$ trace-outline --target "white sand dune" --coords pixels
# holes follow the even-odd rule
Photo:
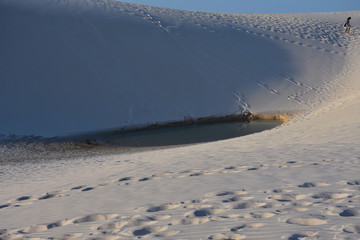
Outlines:
[[[343,37],[341,25],[344,17],[356,13],[272,15],[242,15],[189,12],[134,5],[105,0],[99,1],[34,0],[30,2],[3,0],[1,4],[2,37],[0,41],[2,70],[0,76],[2,83],[0,98],[0,108],[2,115],[0,133],[7,134],[54,136],[116,128],[141,124],[238,113],[245,111],[258,112],[271,112],[304,110],[322,99],[329,88],[338,88],[333,79],[344,70],[344,62],[352,55],[355,36]]]
[[[228,114],[249,110],[256,112],[275,112],[298,111],[295,119],[275,129],[239,138],[197,145],[129,154],[109,154],[93,157],[86,155],[73,159],[0,166],[0,239],[289,239],[359,239],[360,203],[359,152],[360,134],[360,30],[360,12],[273,15],[219,14],[179,11],[109,1],[83,0],[74,1],[58,0],[11,1],[3,0],[0,4],[0,60],[1,64],[0,79],[2,86],[0,91],[1,133],[30,134],[49,136],[113,128],[122,126],[203,116]],[[352,16],[354,28],[351,35],[343,35],[341,25],[347,16]],[[13,145],[14,155],[18,149]]]

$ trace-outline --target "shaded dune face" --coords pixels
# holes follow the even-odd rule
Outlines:
[[[193,118],[238,113],[259,106],[280,102],[286,105],[277,108],[273,105],[272,110],[283,110],[289,101],[279,96],[276,79],[282,76],[282,69],[294,73],[296,70],[289,52],[272,39],[248,32],[241,22],[252,21],[246,16],[218,19],[216,14],[201,14],[195,15],[190,12],[155,8],[149,8],[110,1],[105,1],[99,4],[90,0],[84,4],[38,0],[32,4],[16,1],[1,2],[0,19],[2,23],[0,44],[1,52],[0,61],[3,65],[0,77],[3,86],[0,97],[0,109],[2,113],[0,133],[10,133],[30,135],[54,136],[88,132],[141,124],[179,120],[189,117]],[[264,91],[266,97],[257,103],[259,91]],[[298,86],[287,81],[288,86]]]

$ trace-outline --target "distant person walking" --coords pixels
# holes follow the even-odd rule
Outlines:
[[[349,35],[350,33],[351,26],[350,23],[351,17],[348,17],[345,23],[344,24],[344,34],[348,33]]]

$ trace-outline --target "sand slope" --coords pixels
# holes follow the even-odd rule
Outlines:
[[[75,9],[67,13],[74,16],[96,13],[99,18],[115,18],[111,11],[117,12],[122,7],[129,10],[125,18],[143,19],[137,16],[149,12],[152,18],[157,14],[167,19],[176,19],[177,27],[193,31],[188,37],[199,34],[214,34],[215,38],[238,39],[238,34],[257,45],[244,56],[243,62],[249,61],[262,51],[269,59],[258,58],[266,67],[258,73],[252,68],[236,68],[250,78],[264,76],[254,82],[245,80],[239,86],[246,86],[251,92],[244,92],[246,98],[236,98],[242,103],[263,111],[282,110],[287,107],[305,111],[293,120],[276,129],[240,138],[179,148],[130,154],[114,154],[97,157],[89,157],[85,154],[77,159],[35,164],[7,165],[1,166],[0,191],[0,239],[275,239],[359,239],[360,202],[359,153],[360,99],[359,30],[355,27],[352,36],[342,36],[339,23],[349,15],[353,16],[355,26],[360,16],[360,12],[340,13],[275,15],[221,15],[190,12],[181,12],[119,3],[94,1],[99,4],[85,7],[91,1],[77,1],[65,6],[62,0],[50,6],[39,1],[39,4],[21,5],[28,14],[52,7],[63,23],[65,19],[63,9]],[[152,25],[166,38],[171,30],[162,20],[147,20],[147,24]],[[202,46],[188,45],[197,59],[219,62],[207,57],[208,47],[202,54],[193,51]],[[230,77],[222,80],[208,83],[217,87],[226,83],[234,90]],[[0,10],[5,6],[17,9],[18,4],[2,1]],[[280,57],[271,52],[272,46],[281,49]],[[216,56],[220,58],[226,56],[220,54],[222,48],[218,45]],[[202,89],[212,89],[203,82]],[[213,38],[206,38],[209,45]],[[276,61],[270,61],[275,55]]]
[[[306,110],[315,96],[323,91],[323,87],[341,71],[346,57],[351,53],[350,38],[341,36],[341,24],[346,14],[294,15],[241,15],[188,12],[127,4],[108,0],[57,1],[35,0],[30,2],[5,0],[0,3],[1,36],[0,42],[2,70],[0,76],[2,86],[0,94],[0,109],[2,113],[0,134],[54,136],[88,132],[134,125],[201,117],[225,115],[247,111],[253,112]]]

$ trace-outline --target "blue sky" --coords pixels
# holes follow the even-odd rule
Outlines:
[[[120,1],[142,4],[164,7],[200,11],[202,11],[236,13],[284,13],[307,12],[323,12],[346,11],[360,10],[360,0],[122,0]]]

